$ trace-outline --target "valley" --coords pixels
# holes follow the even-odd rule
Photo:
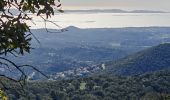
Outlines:
[[[43,29],[31,30],[41,43],[39,44],[34,38],[32,47],[34,48],[31,54],[26,54],[25,56],[21,56],[14,59],[14,56],[9,55],[8,58],[15,61],[16,63],[21,65],[24,64],[32,65],[44,73],[50,76],[56,77],[57,76],[63,76],[63,73],[67,73],[69,72],[75,75],[77,73],[72,73],[76,71],[81,76],[84,72],[86,73],[82,75],[86,75],[94,71],[92,69],[100,69],[98,65],[112,61],[115,61],[137,52],[144,50],[153,46],[155,46],[161,43],[166,43],[170,42],[170,28],[166,27],[152,27],[130,28],[118,28],[104,29],[106,28],[100,29],[81,29],[71,26],[65,29],[69,30],[61,33],[48,33]],[[28,75],[32,76],[32,79],[40,79],[43,77],[38,73],[31,70],[33,69],[27,68]],[[6,70],[2,68],[2,72],[6,74],[11,73]],[[50,31],[55,31],[54,29]]]

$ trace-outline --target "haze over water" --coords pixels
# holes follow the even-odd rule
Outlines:
[[[62,27],[75,26],[75,27],[84,28],[112,28],[131,27],[146,27],[157,26],[166,27],[170,27],[170,13],[64,13],[62,14],[57,14],[51,18],[48,20],[50,20],[59,25]],[[36,25],[29,23],[33,26],[31,28],[35,29],[36,28],[44,28],[44,22],[41,18],[37,17],[34,17],[34,21],[36,24]],[[57,28],[54,24],[50,23],[47,23],[47,27],[53,29],[57,29]]]

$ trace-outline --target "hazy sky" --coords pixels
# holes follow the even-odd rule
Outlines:
[[[125,9],[129,10],[140,9],[157,10],[159,10],[170,11],[170,0],[61,0],[64,6],[64,8],[78,8],[80,7],[85,9],[96,8],[110,8]]]

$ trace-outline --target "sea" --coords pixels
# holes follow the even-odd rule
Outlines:
[[[133,27],[156,27],[170,27],[170,13],[101,13],[103,12],[97,13],[90,13],[86,12],[88,13],[57,13],[46,21],[46,23],[44,23],[44,20],[40,17],[35,16],[37,15],[30,15],[33,17],[33,21],[30,21],[28,22],[32,29],[44,28],[46,27],[51,29],[66,28],[64,27],[74,26],[80,28],[114,28]],[[46,18],[46,16],[44,16],[42,17]]]

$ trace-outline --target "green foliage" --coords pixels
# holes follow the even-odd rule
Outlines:
[[[41,14],[45,14],[47,18],[52,16],[50,15],[54,15],[54,11],[53,7],[55,7],[55,6],[59,8],[61,5],[62,4],[55,4],[55,0],[14,0],[0,0],[0,55],[9,53],[22,54],[23,56],[24,52],[28,52],[29,54],[31,47],[30,48],[31,44],[30,42],[33,34],[31,33],[30,28],[27,24],[26,21],[30,21],[32,20],[31,17],[28,16],[27,12],[34,13],[38,14],[37,15],[37,16],[41,16]],[[17,13],[14,13],[10,10],[15,9]],[[15,52],[18,50],[19,50],[17,53]],[[62,9],[58,10],[61,11],[61,10]]]
[[[84,78],[76,79],[65,80],[55,81],[41,81],[31,82],[29,83],[25,86],[26,96],[21,95],[17,96],[17,93],[23,93],[19,91],[18,86],[12,83],[8,82],[5,84],[11,84],[6,86],[14,86],[15,91],[13,90],[8,90],[7,92],[9,95],[9,99],[21,99],[25,100],[29,99],[34,100],[169,100],[170,94],[170,80],[169,76],[170,74],[170,70],[165,70],[167,71],[154,72],[154,73],[128,77],[114,76],[104,75],[106,76],[93,76]],[[82,85],[83,89],[79,87]]]
[[[8,100],[3,91],[0,89],[0,99],[4,100]]]

